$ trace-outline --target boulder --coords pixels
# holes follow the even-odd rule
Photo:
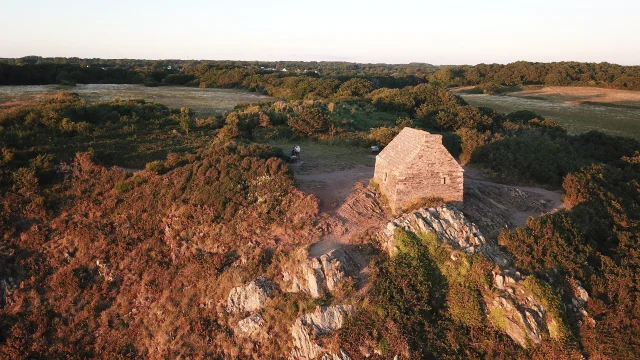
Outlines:
[[[106,281],[110,282],[114,281],[114,276],[112,272],[107,266],[107,265],[99,260],[96,260],[96,264],[98,268],[98,272]]]
[[[569,310],[573,311],[578,319],[579,326],[586,324],[592,327],[596,326],[596,321],[590,315],[585,308],[589,299],[589,295],[587,291],[581,285],[579,281],[573,280],[571,283],[573,292],[571,302],[568,306]]]
[[[291,272],[287,271],[283,272],[284,289],[288,292],[304,292],[315,298],[321,297],[325,291],[332,292],[342,280],[357,272],[358,266],[352,257],[344,250],[338,248],[318,257],[308,258],[303,259]]]
[[[8,302],[10,296],[13,292],[17,286],[13,278],[9,277],[5,279],[0,279],[0,307],[4,306]]]
[[[332,306],[317,307],[315,312],[302,315],[296,320],[291,328],[294,349],[291,351],[290,359],[315,359],[322,356],[322,359],[349,359],[350,357],[342,350],[337,354],[333,354],[328,352],[317,343],[318,338],[342,327],[348,315],[355,311],[353,305],[336,305]]]
[[[264,327],[265,323],[263,318],[259,313],[255,313],[250,316],[239,321],[237,325],[234,330],[237,335],[245,337],[250,336],[254,336],[260,333]]]
[[[227,311],[230,313],[250,312],[258,310],[266,306],[269,297],[274,288],[273,284],[266,278],[262,277],[250,282],[247,284],[242,286],[234,287],[230,292],[227,299]]]

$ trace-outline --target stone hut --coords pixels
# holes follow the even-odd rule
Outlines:
[[[442,144],[442,135],[435,135],[424,131],[406,127],[377,155],[375,167],[374,180],[378,183],[383,194],[388,198],[391,209],[395,212],[402,209],[411,204],[430,197],[440,197],[447,201],[463,202],[463,169],[454,158]]]

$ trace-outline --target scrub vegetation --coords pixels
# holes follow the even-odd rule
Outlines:
[[[291,323],[318,305],[355,303],[359,308],[343,328],[321,338],[327,347],[338,343],[356,359],[363,344],[380,350],[374,357],[524,359],[633,358],[640,350],[640,288],[637,275],[640,269],[640,144],[634,139],[593,132],[572,136],[556,123],[530,111],[506,113],[470,105],[430,78],[437,69],[426,65],[363,65],[340,63],[287,63],[288,71],[261,69],[262,64],[174,62],[170,71],[160,62],[103,63],[117,71],[86,72],[73,75],[74,64],[38,64],[43,59],[25,59],[3,66],[1,78],[45,83],[83,79],[87,82],[112,80],[190,84],[206,87],[239,87],[266,93],[282,100],[238,104],[226,113],[204,114],[140,100],[89,102],[67,91],[34,103],[17,105],[0,110],[0,322],[0,358],[280,358],[288,356]],[[485,309],[483,297],[489,290],[493,265],[481,255],[472,256],[449,249],[432,233],[416,234],[395,230],[400,253],[392,258],[377,250],[375,239],[369,239],[373,255],[369,286],[356,293],[352,286],[319,298],[275,290],[269,308],[262,312],[269,334],[280,341],[253,342],[235,335],[232,324],[241,318],[225,311],[229,289],[264,274],[274,279],[295,250],[319,241],[322,223],[317,200],[296,188],[287,161],[291,143],[335,150],[325,164],[336,169],[368,160],[369,145],[385,145],[406,125],[442,134],[445,145],[460,161],[478,165],[504,180],[533,183],[564,189],[566,209],[528,220],[526,226],[502,233],[497,237],[528,281],[528,290],[540,297],[561,336],[545,339],[540,345],[523,348],[502,332],[505,314]],[[585,307],[597,325],[583,324],[562,308],[571,301],[570,286],[578,281],[590,295]],[[90,70],[98,60],[87,60]]]

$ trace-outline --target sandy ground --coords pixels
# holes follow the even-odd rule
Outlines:
[[[620,104],[640,107],[640,92],[636,91],[610,89],[591,87],[573,87],[551,86],[531,89],[525,89],[519,92],[509,93],[509,95],[516,96],[533,96],[549,98],[559,98],[564,100],[568,103],[579,103],[588,102],[603,103]]]
[[[538,99],[559,100],[568,103],[582,103],[587,102],[609,104],[616,104],[634,106],[640,107],[640,91],[623,90],[594,87],[553,86],[524,86],[521,90],[509,92],[502,94],[506,96],[540,98]],[[464,94],[464,91],[476,88],[473,86],[464,86],[449,89],[452,93]]]

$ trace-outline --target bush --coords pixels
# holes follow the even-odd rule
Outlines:
[[[454,283],[449,286],[447,297],[447,302],[448,310],[452,319],[469,327],[481,327],[484,320],[484,304],[481,293],[476,289],[467,285],[458,283]]]
[[[164,165],[164,161],[158,160],[156,161],[150,162],[146,164],[145,169],[147,171],[154,172],[158,174],[162,174],[166,172],[167,170]]]
[[[370,129],[369,134],[369,138],[376,144],[383,147],[387,146],[395,137],[400,132],[395,128],[388,127],[382,126],[384,127],[374,128]]]
[[[306,136],[310,136],[322,133],[328,130],[330,124],[329,117],[320,109],[316,107],[303,107],[294,115],[290,115],[287,123],[298,134]]]

